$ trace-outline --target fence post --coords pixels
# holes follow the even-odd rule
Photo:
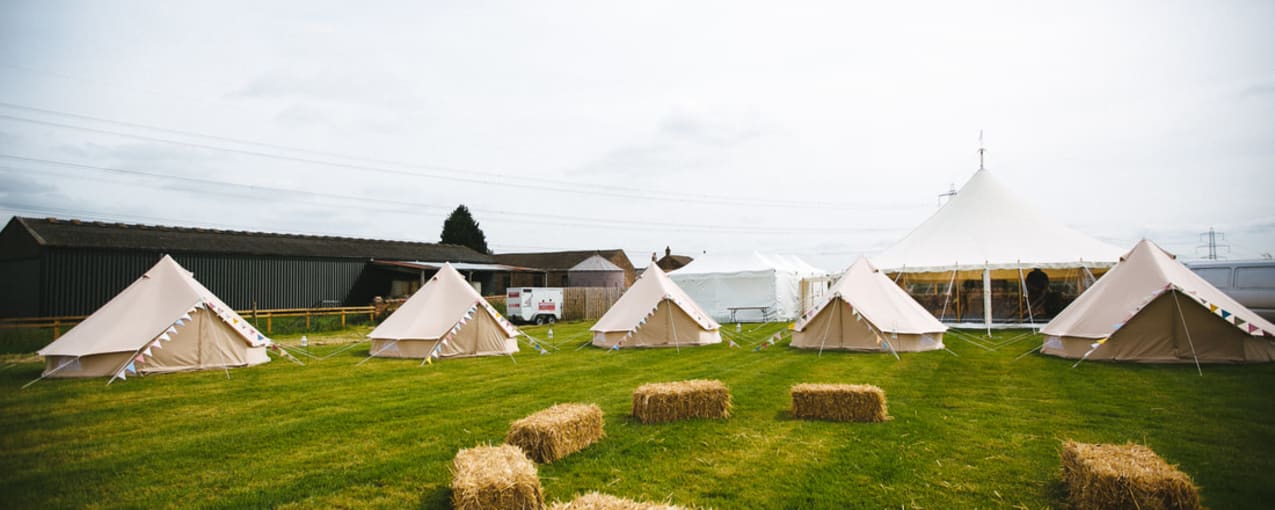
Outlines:
[[[60,321],[56,319],[53,322],[53,339],[55,340],[60,337]]]
[[[307,308],[305,311],[305,330],[308,332],[310,329],[311,325],[311,321],[310,310]]]
[[[271,334],[272,332],[272,322],[273,314],[268,312],[267,317],[267,334]]]
[[[342,309],[340,315],[340,319],[341,327],[343,330],[346,326],[346,310]]]

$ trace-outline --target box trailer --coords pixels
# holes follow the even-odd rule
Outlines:
[[[517,323],[528,323],[541,324],[558,322],[562,318],[563,300],[563,288],[525,287],[507,289],[506,299],[507,314],[510,319]]]

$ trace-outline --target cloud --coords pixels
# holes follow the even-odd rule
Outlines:
[[[371,107],[384,110],[402,110],[421,103],[418,85],[392,70],[369,63],[337,63],[336,64],[306,65],[273,68],[248,80],[246,84],[225,96],[233,99],[304,100],[358,107]]]
[[[1240,91],[1240,96],[1248,98],[1256,98],[1260,99],[1268,96],[1275,95],[1275,79],[1260,80],[1245,87]]]
[[[678,108],[660,118],[654,131],[641,140],[612,148],[593,160],[583,165],[573,173],[583,174],[636,176],[641,175],[664,175],[690,171],[697,172],[710,171],[728,161],[735,151],[758,141],[766,131],[756,115],[744,115],[727,112],[706,112],[685,108]]]
[[[302,103],[295,103],[278,112],[275,116],[275,120],[281,124],[293,127],[304,127],[330,124],[331,122],[327,115],[320,109],[308,104]]]
[[[0,174],[0,200],[7,202],[36,198],[45,199],[37,196],[56,193],[58,188],[47,183],[11,173],[7,170],[2,170]]]

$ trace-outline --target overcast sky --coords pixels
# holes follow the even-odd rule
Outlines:
[[[939,194],[964,182],[978,168],[978,132],[985,131],[988,169],[1052,217],[1123,248],[1146,236],[1186,258],[1202,256],[1198,234],[1212,227],[1226,234],[1231,258],[1254,258],[1275,248],[1275,1],[1037,2],[358,2],[0,1],[0,216],[25,215],[427,241],[437,241],[444,216],[460,202],[472,208],[495,252],[623,248],[639,267],[668,244],[675,253],[762,251],[794,253],[830,270],[887,248],[935,211]]]

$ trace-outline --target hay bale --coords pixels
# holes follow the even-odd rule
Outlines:
[[[558,502],[549,507],[550,510],[685,510],[679,506],[657,503],[639,502],[596,492],[582,495],[569,502]]]
[[[869,422],[880,422],[889,420],[886,398],[883,390],[878,387],[870,385],[824,384],[812,384],[806,383],[794,385],[791,389],[792,407],[791,412],[795,418],[840,421]]]
[[[499,509],[540,510],[545,507],[543,493],[535,464],[526,457],[521,449],[510,445],[482,446],[460,450],[455,457],[453,466],[452,499],[454,508],[458,510]]]
[[[692,418],[728,418],[732,405],[729,389],[719,380],[689,380],[677,382],[644,384],[633,392],[632,415],[643,423],[657,423]]]
[[[513,422],[505,440],[506,443],[519,447],[534,461],[542,463],[550,463],[586,447],[604,436],[604,420],[602,411],[596,404],[584,404],[571,403],[556,405]]]
[[[1061,453],[1062,475],[1072,507],[1078,510],[1121,508],[1137,508],[1146,510],[1177,509],[1200,509],[1198,489],[1187,475],[1166,462],[1149,448],[1131,443],[1122,445],[1077,443],[1067,440]]]

